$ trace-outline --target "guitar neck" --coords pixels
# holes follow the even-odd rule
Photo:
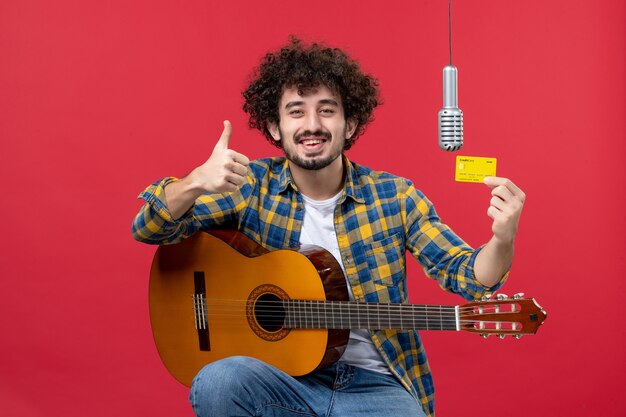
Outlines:
[[[458,306],[385,304],[341,301],[283,300],[283,305],[285,316],[285,327],[292,328],[312,329],[316,328],[335,329],[383,329],[406,330],[414,329],[419,330],[460,330],[459,311]]]

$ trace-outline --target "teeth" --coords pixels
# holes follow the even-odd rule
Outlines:
[[[305,145],[312,145],[322,143],[323,141],[319,139],[312,139],[308,140],[303,140],[301,143]]]

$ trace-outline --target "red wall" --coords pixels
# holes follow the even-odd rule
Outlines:
[[[240,95],[250,70],[267,49],[282,45],[290,32],[343,47],[379,78],[385,103],[376,114],[376,120],[349,155],[358,162],[409,177],[434,201],[441,216],[473,245],[481,244],[490,236],[490,221],[486,215],[489,193],[485,186],[453,182],[454,157],[436,147],[436,117],[441,104],[441,70],[448,60],[446,0],[301,2],[265,1],[70,1],[4,0],[0,6],[0,119],[3,238],[0,242],[0,406],[6,416],[191,416],[186,389],[166,373],[153,346],[147,308],[147,276],[154,248],[133,242],[129,223],[141,203],[134,198],[150,181],[165,175],[183,175],[208,157],[227,117],[234,125],[233,147],[253,158],[275,154],[276,150],[247,128]],[[483,339],[467,333],[423,333],[438,391],[436,404],[440,416],[484,416],[625,415],[626,398],[623,394],[625,333],[618,320],[624,288],[624,218],[626,105],[625,72],[626,7],[624,1],[454,0],[454,63],[459,67],[460,105],[465,114],[465,146],[460,154],[498,157],[499,174],[515,180],[529,195],[520,226],[515,264],[504,293],[524,292],[544,306],[550,317],[536,335],[517,340]],[[463,301],[438,289],[412,262],[409,267],[413,302],[455,304]]]

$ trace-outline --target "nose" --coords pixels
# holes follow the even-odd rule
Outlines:
[[[307,130],[311,132],[316,132],[320,130],[322,125],[321,124],[320,115],[316,112],[308,112],[306,116],[305,123],[305,130]]]

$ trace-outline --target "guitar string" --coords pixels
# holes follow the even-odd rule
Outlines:
[[[259,318],[291,316],[299,319],[318,318],[324,317],[329,318],[335,317],[339,320],[361,320],[365,321],[368,318],[373,321],[372,315],[376,315],[378,321],[393,320],[400,320],[404,321],[419,320],[431,320],[434,322],[438,320],[448,320],[453,321],[457,319],[456,313],[438,313],[432,312],[417,314],[413,312],[400,313],[393,311],[385,311],[381,312],[373,311],[366,313],[351,311],[334,312],[319,310],[307,310],[289,309],[287,310],[261,310],[251,314],[245,313],[247,315],[254,316]],[[494,313],[472,314],[459,314],[459,320],[472,321],[486,321],[480,316],[510,316],[510,313],[504,312],[492,312]],[[225,309],[207,308],[209,315],[227,315],[240,316],[243,309],[235,309],[229,308]]]
[[[356,329],[361,328],[357,325],[353,324],[350,320],[339,320],[340,326],[333,326],[325,320],[311,320],[305,321],[304,326],[300,320],[295,321],[296,326],[287,326],[284,319],[274,320],[274,321],[266,319],[263,324],[270,326],[277,326],[288,329],[292,328],[311,329],[319,328],[342,329]],[[477,329],[488,331],[520,331],[521,327],[520,323],[514,322],[509,322],[477,320],[460,320],[459,324],[468,324]],[[454,320],[445,320],[442,322],[439,321],[428,323],[424,320],[408,321],[399,322],[393,321],[392,328],[405,329],[434,330],[445,325],[452,328],[456,321]],[[241,320],[242,315],[209,314],[205,318],[214,317],[222,319],[236,318],[235,323],[243,325],[247,327],[248,321]],[[505,325],[513,324],[520,325],[520,328],[510,328],[506,326],[499,329],[488,326],[493,325],[497,326],[498,324]],[[486,326],[484,329],[474,326],[477,323],[482,323]],[[344,321],[349,321],[346,326],[341,325]],[[372,326],[371,329],[375,329],[378,327]],[[270,315],[270,319],[276,318]],[[409,326],[412,322],[415,326]],[[384,325],[379,327],[386,328]],[[248,319],[247,315],[243,315]],[[232,326],[231,322],[228,326]],[[260,316],[253,316],[257,318]]]
[[[294,311],[285,313],[285,311],[264,311],[250,314],[245,312],[244,316],[263,318],[284,317],[291,313],[295,314],[295,318],[332,318],[334,315],[339,321],[343,318],[348,319],[361,319],[358,315],[352,314],[329,314],[329,312],[309,312]],[[393,320],[402,320],[404,321],[433,319],[434,320],[441,318],[445,320],[456,320],[456,316],[452,314],[444,315],[440,315],[418,316],[414,317],[406,315],[407,316],[381,314],[378,321]],[[242,317],[241,311],[237,310],[212,310],[204,314],[206,316],[225,316]],[[459,321],[481,321],[488,322],[488,320],[482,320],[475,318],[464,318]],[[494,313],[489,316],[506,315],[506,313]]]
[[[379,321],[395,320],[406,321],[418,321],[439,320],[456,321],[456,315],[454,311],[429,311],[420,313],[417,317],[410,314],[417,312],[409,310],[404,313],[397,310],[377,311],[371,311],[367,314],[360,311],[352,311],[348,308],[341,311],[328,311],[328,309],[321,309],[318,304],[315,308],[307,308],[310,306],[304,306],[301,308],[284,308],[272,310],[267,309],[263,309],[252,314],[245,313],[246,316],[252,316],[263,319],[267,318],[284,317],[291,313],[296,315],[295,319],[315,319],[328,318],[335,316],[339,320],[360,320],[366,316],[377,313]],[[244,309],[244,305],[237,306],[231,305],[213,305],[207,304],[204,310],[211,310],[204,315],[207,316],[241,316],[241,310]],[[476,318],[482,315],[510,315],[508,311],[497,311],[484,313],[465,313],[459,315],[459,320],[468,322],[477,321],[489,322],[485,320],[480,320]],[[471,316],[475,318],[467,320],[466,316]]]
[[[205,314],[204,317],[232,317],[239,318],[243,317],[248,318],[252,317],[256,318],[271,319],[278,319],[277,321],[283,320],[286,316],[282,315],[244,314],[232,314],[218,312]],[[460,322],[470,323],[472,322],[495,323],[503,323],[498,320],[461,319]],[[326,316],[310,316],[306,317],[295,317],[295,319],[300,319],[298,318],[313,320],[327,320],[332,319],[332,317]],[[409,322],[414,321],[418,322],[427,320],[418,318],[414,320],[411,318],[403,317],[401,322]],[[352,321],[351,317],[344,316],[343,318],[334,318],[338,321]],[[455,322],[454,317],[444,318],[444,322]],[[390,318],[386,316],[381,318],[377,321],[384,322],[390,319]],[[390,317],[393,322],[400,322],[400,317]],[[433,320],[433,323],[438,322],[438,317],[437,320]],[[514,321],[510,322],[514,324]]]
[[[286,302],[309,303],[313,304],[326,303],[338,306],[375,306],[404,309],[409,308],[420,310],[421,309],[455,309],[457,306],[442,305],[409,304],[387,303],[364,302],[340,300],[313,300],[291,299],[279,300],[261,300],[260,302],[265,305],[274,304],[283,304]],[[490,302],[490,304],[480,304],[472,306],[458,306],[459,310],[464,311],[474,311],[477,309],[482,308],[486,310],[504,306],[520,304],[518,299],[514,301],[496,302]],[[207,305],[238,306],[247,304],[249,300],[222,299],[210,298],[203,298]]]
[[[454,311],[445,312],[427,311],[421,312],[408,310],[401,312],[398,310],[388,310],[378,311],[374,308],[369,311],[350,311],[346,308],[341,311],[330,311],[318,308],[311,309],[301,308],[287,308],[285,309],[262,309],[253,315],[260,317],[270,317],[278,315],[285,315],[292,313],[304,317],[330,317],[334,316],[339,318],[343,317],[348,318],[365,320],[366,317],[374,315],[380,315],[381,320],[396,319],[410,320],[423,318],[424,320],[429,319],[435,320],[441,317],[445,319],[455,320],[457,316]],[[241,306],[240,308],[229,306],[220,308],[209,305],[205,308],[213,313],[238,315],[245,307]],[[467,319],[467,317],[478,317],[488,315],[504,316],[512,313],[505,311],[499,312],[467,313],[458,314],[460,319]]]
[[[204,314],[205,317],[235,317],[239,318],[244,317],[248,318],[252,317],[264,319],[277,319],[282,320],[287,316],[283,314],[278,315],[276,314],[247,314],[249,313],[240,314],[225,312],[213,312]],[[426,318],[417,318],[393,316],[390,317],[386,316],[382,316],[376,320],[383,322],[389,320],[406,322],[417,321],[415,322],[426,321]],[[291,317],[297,319],[303,319],[328,320],[333,318],[331,316],[323,315],[310,315],[306,317],[302,316]],[[496,320],[464,319],[460,319],[459,322],[481,322],[488,323],[490,322],[497,323],[502,321]],[[335,317],[336,320],[340,321],[345,320],[349,321],[356,318],[353,316],[345,316],[341,317]],[[456,321],[454,316],[449,316],[447,317],[442,317],[443,321],[452,322]],[[432,322],[438,321],[440,317],[438,317]]]
[[[279,303],[287,301],[310,302],[327,302],[348,303],[370,304],[393,305],[409,305],[419,307],[456,307],[451,305],[423,304],[380,303],[348,300],[333,300],[323,299],[319,300],[311,299],[287,298],[288,299],[265,300],[261,300],[262,302],[271,303]],[[460,307],[474,308],[494,305],[504,305],[519,304],[529,300],[527,299],[506,299],[508,300],[480,301],[471,302]],[[205,293],[199,294],[189,294],[192,296],[201,296],[205,300],[225,302],[229,303],[233,302],[237,303],[250,301],[248,299],[218,298],[207,298]],[[265,293],[261,295],[276,295],[269,293]]]
[[[265,312],[282,312],[285,308],[306,309],[311,309],[320,310],[329,306],[333,310],[341,310],[334,312],[338,314],[360,314],[360,310],[380,310],[396,314],[424,313],[434,315],[445,314],[456,315],[455,306],[435,305],[399,304],[376,303],[345,301],[307,300],[281,300],[279,301],[263,301],[259,304],[263,307]],[[463,315],[507,314],[520,312],[520,310],[512,310],[496,311],[496,306],[491,306],[485,307],[483,311],[477,311],[477,307],[467,307],[459,306],[459,313]],[[204,304],[208,307],[222,307],[238,309],[247,307],[247,300],[222,300],[228,303],[216,303],[213,301],[223,301],[218,299],[207,299]],[[285,301],[290,301],[300,304],[296,306],[285,305]],[[266,306],[275,305],[281,308],[274,310],[268,310]]]

